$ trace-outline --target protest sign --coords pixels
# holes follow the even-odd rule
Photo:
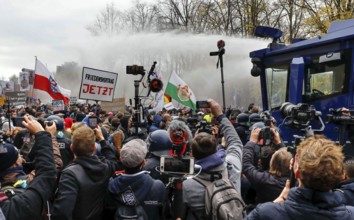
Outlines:
[[[112,102],[113,100],[114,93],[118,75],[117,73],[109,72],[101,70],[94,69],[86,67],[83,67],[82,78],[79,98],[82,99],[92,100],[99,101],[107,101]]]
[[[23,105],[25,105],[27,97],[25,93],[23,92],[6,92],[5,94],[6,98],[12,106]]]
[[[52,105],[53,111],[60,111],[65,110],[65,105],[63,100],[52,100]]]
[[[69,101],[70,105],[75,105],[77,103],[78,99],[77,97],[70,97]]]
[[[124,98],[115,98],[114,97],[113,102],[101,102],[101,108],[106,111],[109,112],[125,112],[125,103],[126,99]]]
[[[13,92],[14,90],[14,82],[12,81],[8,81],[0,80],[0,95],[2,95],[8,92]]]
[[[20,72],[19,75],[19,81],[20,87],[20,91],[28,91],[30,89],[29,78],[29,73],[27,72]]]

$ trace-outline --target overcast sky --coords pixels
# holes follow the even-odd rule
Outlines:
[[[85,27],[93,22],[96,16],[101,10],[105,8],[106,4],[112,2],[112,0],[0,0],[0,79],[4,78],[7,79],[14,74],[18,74],[23,67],[33,69],[35,64],[35,56],[44,63],[46,64],[49,70],[55,71],[57,65],[61,65],[66,61],[76,60],[77,56],[77,52],[73,46],[81,38],[85,38],[89,34]],[[120,9],[125,10],[132,6],[132,0],[113,0],[114,4]]]

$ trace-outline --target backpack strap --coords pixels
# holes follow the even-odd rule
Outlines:
[[[8,197],[5,193],[0,191],[0,203],[1,203],[6,200],[8,199]]]
[[[210,183],[220,179],[228,180],[228,171],[226,166],[225,168],[221,173],[219,172],[205,172],[210,175],[209,181],[201,178],[197,176],[193,177],[193,179],[205,187],[207,187]]]

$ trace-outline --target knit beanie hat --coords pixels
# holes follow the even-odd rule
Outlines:
[[[12,144],[4,143],[0,147],[0,172],[10,167],[17,161],[18,157],[18,153],[16,149]]]

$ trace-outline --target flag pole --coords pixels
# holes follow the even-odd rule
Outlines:
[[[33,78],[34,76],[33,83],[31,89],[31,99],[35,98],[34,97],[34,88],[35,80],[36,68],[37,60],[37,56],[33,56],[35,57],[35,64]],[[30,101],[31,103],[31,100]]]

